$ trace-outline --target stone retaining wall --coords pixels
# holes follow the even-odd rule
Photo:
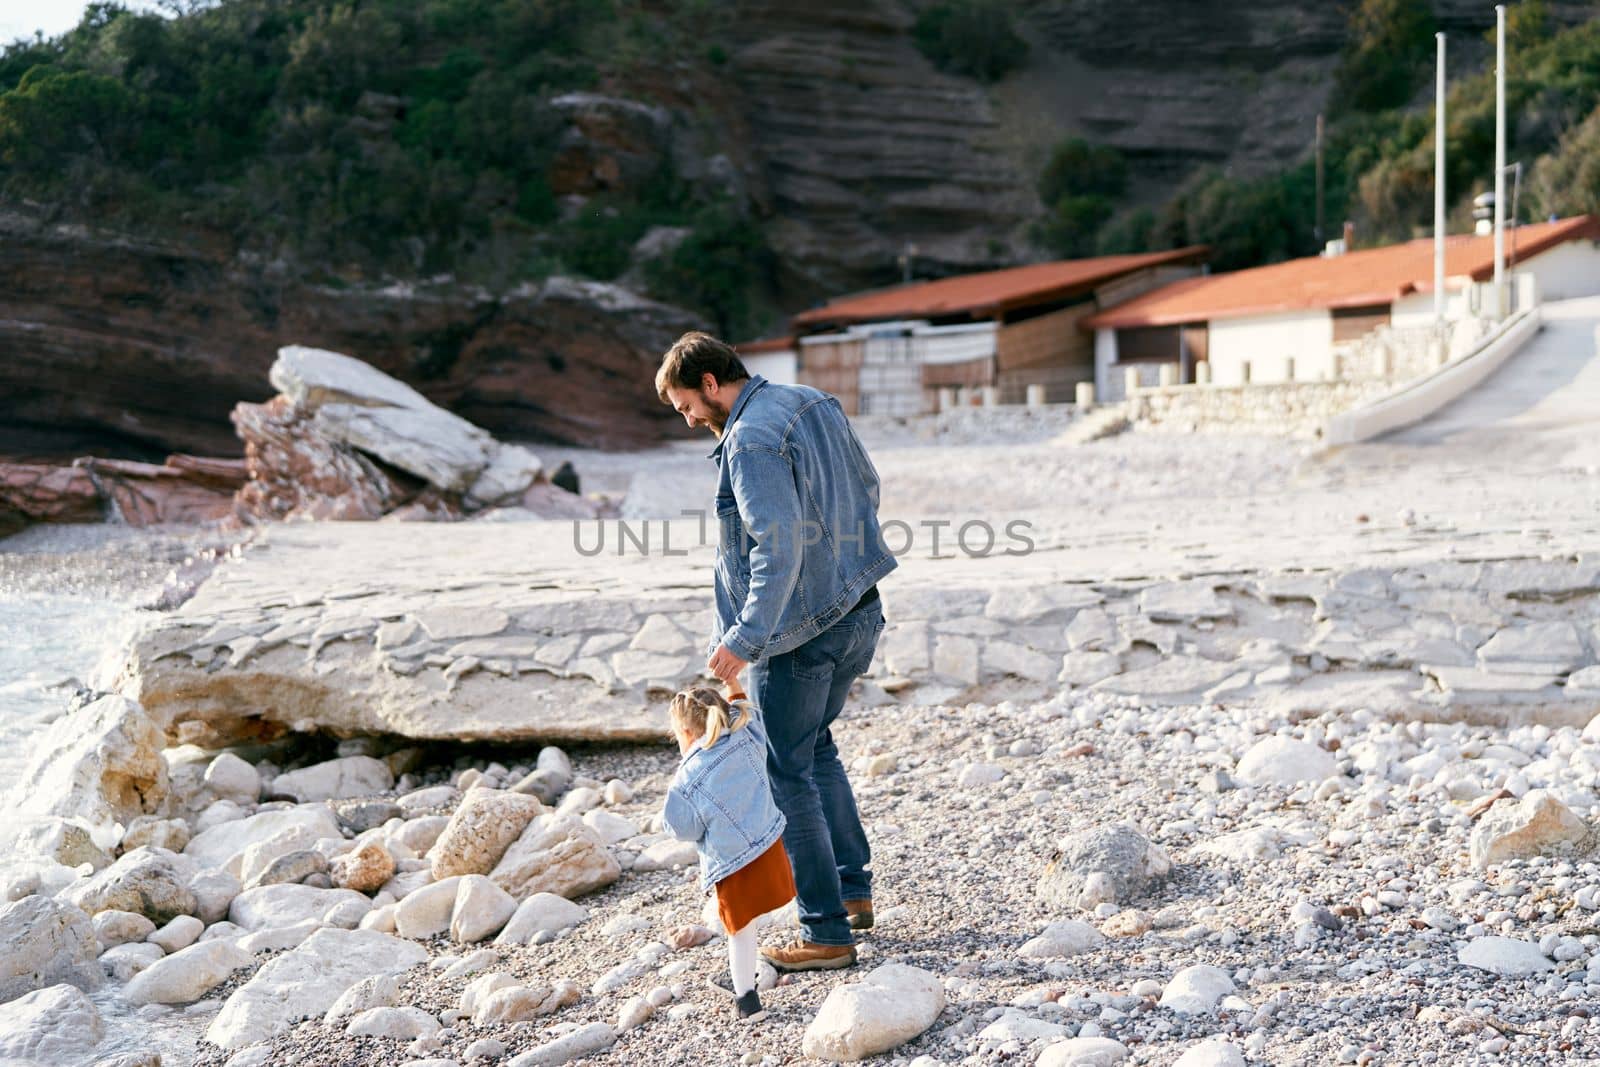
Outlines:
[[[1317,438],[1329,418],[1385,393],[1396,384],[1392,378],[1367,378],[1348,380],[1231,385],[1193,384],[1139,389],[1126,402],[1129,416],[1137,428],[1179,432],[1270,433],[1306,440]]]

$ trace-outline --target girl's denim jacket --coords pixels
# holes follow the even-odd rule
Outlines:
[[[786,821],[773,800],[766,768],[767,738],[755,708],[746,727],[724,734],[707,750],[698,742],[686,753],[668,790],[663,811],[663,825],[676,839],[696,842],[701,860],[701,886],[704,891],[750,863],[780,839]]]

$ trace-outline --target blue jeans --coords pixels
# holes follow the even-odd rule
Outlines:
[[[885,622],[879,600],[853,609],[825,631],[791,651],[753,663],[749,672],[751,696],[761,710],[768,737],[768,768],[775,800],[788,821],[782,838],[794,872],[800,921],[806,941],[825,945],[851,945],[854,941],[842,901],[871,898],[870,849],[849,782],[829,729],[841,710],[854,680],[869,668]]]

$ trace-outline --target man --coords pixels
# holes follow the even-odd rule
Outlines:
[[[854,680],[869,667],[885,622],[875,583],[897,566],[877,523],[879,477],[836,398],[809,387],[776,384],[748,373],[731,346],[703,333],[690,332],[667,351],[656,378],[658,394],[694,427],[707,426],[719,441],[710,456],[720,468],[716,500],[720,539],[714,580],[716,625],[707,668],[730,687],[748,665],[750,694],[762,712],[768,736],[768,768],[776,802],[788,821],[783,838],[794,872],[802,932],[794,944],[761,950],[773,967],[785,971],[843,968],[856,963],[853,931],[872,925],[870,851],[852,791],[830,731]]]

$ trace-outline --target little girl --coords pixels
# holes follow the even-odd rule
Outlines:
[[[780,838],[786,822],[773,801],[766,769],[766,736],[743,693],[732,692],[732,704],[712,688],[696,687],[676,693],[670,704],[671,725],[683,758],[666,796],[662,823],[677,839],[696,842],[701,860],[701,889],[715,888],[720,917],[727,934],[731,984],[738,1018],[748,1018],[763,1010],[755,986],[758,962],[753,919],[788,903],[796,895],[793,874]]]

